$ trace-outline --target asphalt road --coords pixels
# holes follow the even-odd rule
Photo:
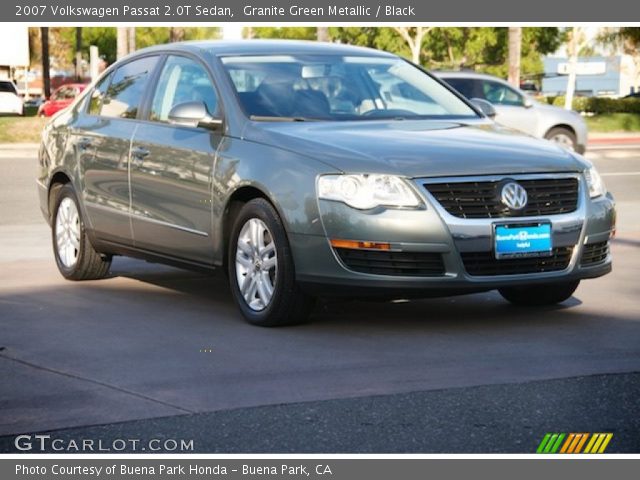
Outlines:
[[[614,272],[607,277],[582,283],[574,298],[560,307],[531,310],[511,306],[494,293],[400,303],[341,302],[321,305],[307,326],[265,330],[245,324],[233,304],[223,276],[209,276],[128,259],[115,259],[110,279],[79,283],[65,282],[57,272],[51,253],[49,231],[38,211],[35,188],[35,150],[31,147],[0,147],[0,389],[0,451],[11,450],[15,433],[51,431],[62,437],[112,438],[136,433],[141,438],[175,436],[196,439],[196,451],[317,451],[330,452],[533,451],[546,431],[614,432],[608,451],[640,451],[640,426],[637,419],[640,363],[640,185],[640,145],[606,146],[589,152],[619,204],[618,234],[613,244]]]

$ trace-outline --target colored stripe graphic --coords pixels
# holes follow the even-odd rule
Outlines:
[[[547,433],[544,437],[537,449],[536,452],[539,453],[551,454],[556,453],[562,444],[562,442],[566,435],[565,433]]]
[[[567,453],[567,451],[569,447],[573,441],[576,435],[577,434],[571,433],[567,438],[567,439],[563,445],[559,453],[563,453],[561,454]]]
[[[582,437],[575,449],[574,453],[581,453],[581,451],[589,436],[589,434],[588,433],[584,433],[583,432]]]
[[[536,453],[543,454],[552,454],[556,453],[565,454],[577,454],[581,453],[592,454],[599,454],[604,453],[613,436],[613,433],[596,433],[592,434],[586,433],[546,433],[536,450]]]
[[[551,436],[550,432],[549,434],[548,432],[543,438],[536,451],[536,453],[543,453],[544,451],[544,449],[549,440]]]

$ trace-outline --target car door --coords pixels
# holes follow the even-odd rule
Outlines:
[[[174,257],[209,264],[213,262],[211,185],[212,173],[216,152],[222,137],[220,133],[206,128],[183,126],[170,123],[169,112],[177,105],[188,102],[203,102],[211,116],[219,115],[218,98],[213,81],[205,65],[195,58],[179,55],[168,55],[158,76],[157,85],[149,103],[146,121],[140,124],[132,141],[131,172],[132,228],[136,247]]]
[[[51,96],[49,100],[45,105],[44,112],[46,116],[50,116],[54,114],[61,109],[60,104],[67,87],[63,86],[54,91]]]
[[[488,79],[482,79],[482,97],[494,105],[497,114],[494,120],[499,124],[533,135],[537,133],[537,118],[535,110],[526,106],[524,95],[506,84]]]
[[[137,117],[152,74],[159,57],[150,56],[136,59],[120,66],[92,92],[86,119],[78,127],[78,131],[75,135],[82,179],[84,203],[93,229],[100,238],[117,243],[132,244],[132,233],[130,222],[129,156],[131,139],[137,125]]]

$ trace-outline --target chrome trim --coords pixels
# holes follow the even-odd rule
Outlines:
[[[452,238],[456,249],[457,270],[460,277],[471,283],[480,283],[512,279],[561,277],[577,268],[586,232],[586,225],[588,193],[585,188],[585,182],[581,173],[565,172],[563,173],[513,174],[442,177],[414,178],[413,182],[418,186],[428,206],[435,209]],[[433,183],[456,183],[490,181],[500,181],[508,178],[518,180],[553,179],[558,178],[574,178],[578,180],[578,199],[576,208],[573,212],[552,215],[465,219],[450,214],[423,185]],[[484,276],[467,274],[460,252],[485,252],[492,251],[493,228],[495,224],[522,223],[525,222],[548,222],[552,224],[553,247],[573,246],[570,262],[566,269],[550,272],[507,275],[496,275]]]
[[[128,221],[132,221],[134,219],[144,220],[153,223],[171,228],[200,236],[209,237],[209,233],[182,226],[144,216],[143,214],[124,211],[111,206],[98,204],[93,202],[84,201],[87,207],[99,209],[128,217]]]
[[[210,235],[206,232],[201,231],[163,221],[148,217],[142,214],[138,213],[130,212],[128,214],[131,219],[137,219],[142,220],[159,225],[164,226],[178,230],[197,235],[207,237]]]

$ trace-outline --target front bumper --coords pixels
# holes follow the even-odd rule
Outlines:
[[[593,200],[589,198],[580,174],[577,210],[570,213],[537,217],[463,219],[449,214],[422,186],[428,179],[415,180],[416,190],[425,202],[425,208],[410,210],[380,208],[368,211],[359,211],[338,202],[319,200],[319,210],[326,236],[290,234],[290,243],[293,251],[298,280],[309,290],[320,293],[355,296],[382,295],[393,297],[445,295],[490,290],[506,286],[560,282],[599,277],[611,271],[611,254],[600,261],[587,265],[581,264],[585,246],[608,241],[615,228],[615,203],[610,194]],[[493,230],[495,224],[510,221],[522,222],[551,221],[553,246],[571,249],[568,265],[561,270],[532,273],[500,275],[469,275],[461,256],[466,252],[493,252]],[[399,252],[434,252],[441,255],[444,268],[442,274],[430,276],[381,275],[354,271],[347,267],[330,244],[330,239],[343,239],[390,243],[393,250]],[[532,178],[541,175],[515,175],[508,178]]]

